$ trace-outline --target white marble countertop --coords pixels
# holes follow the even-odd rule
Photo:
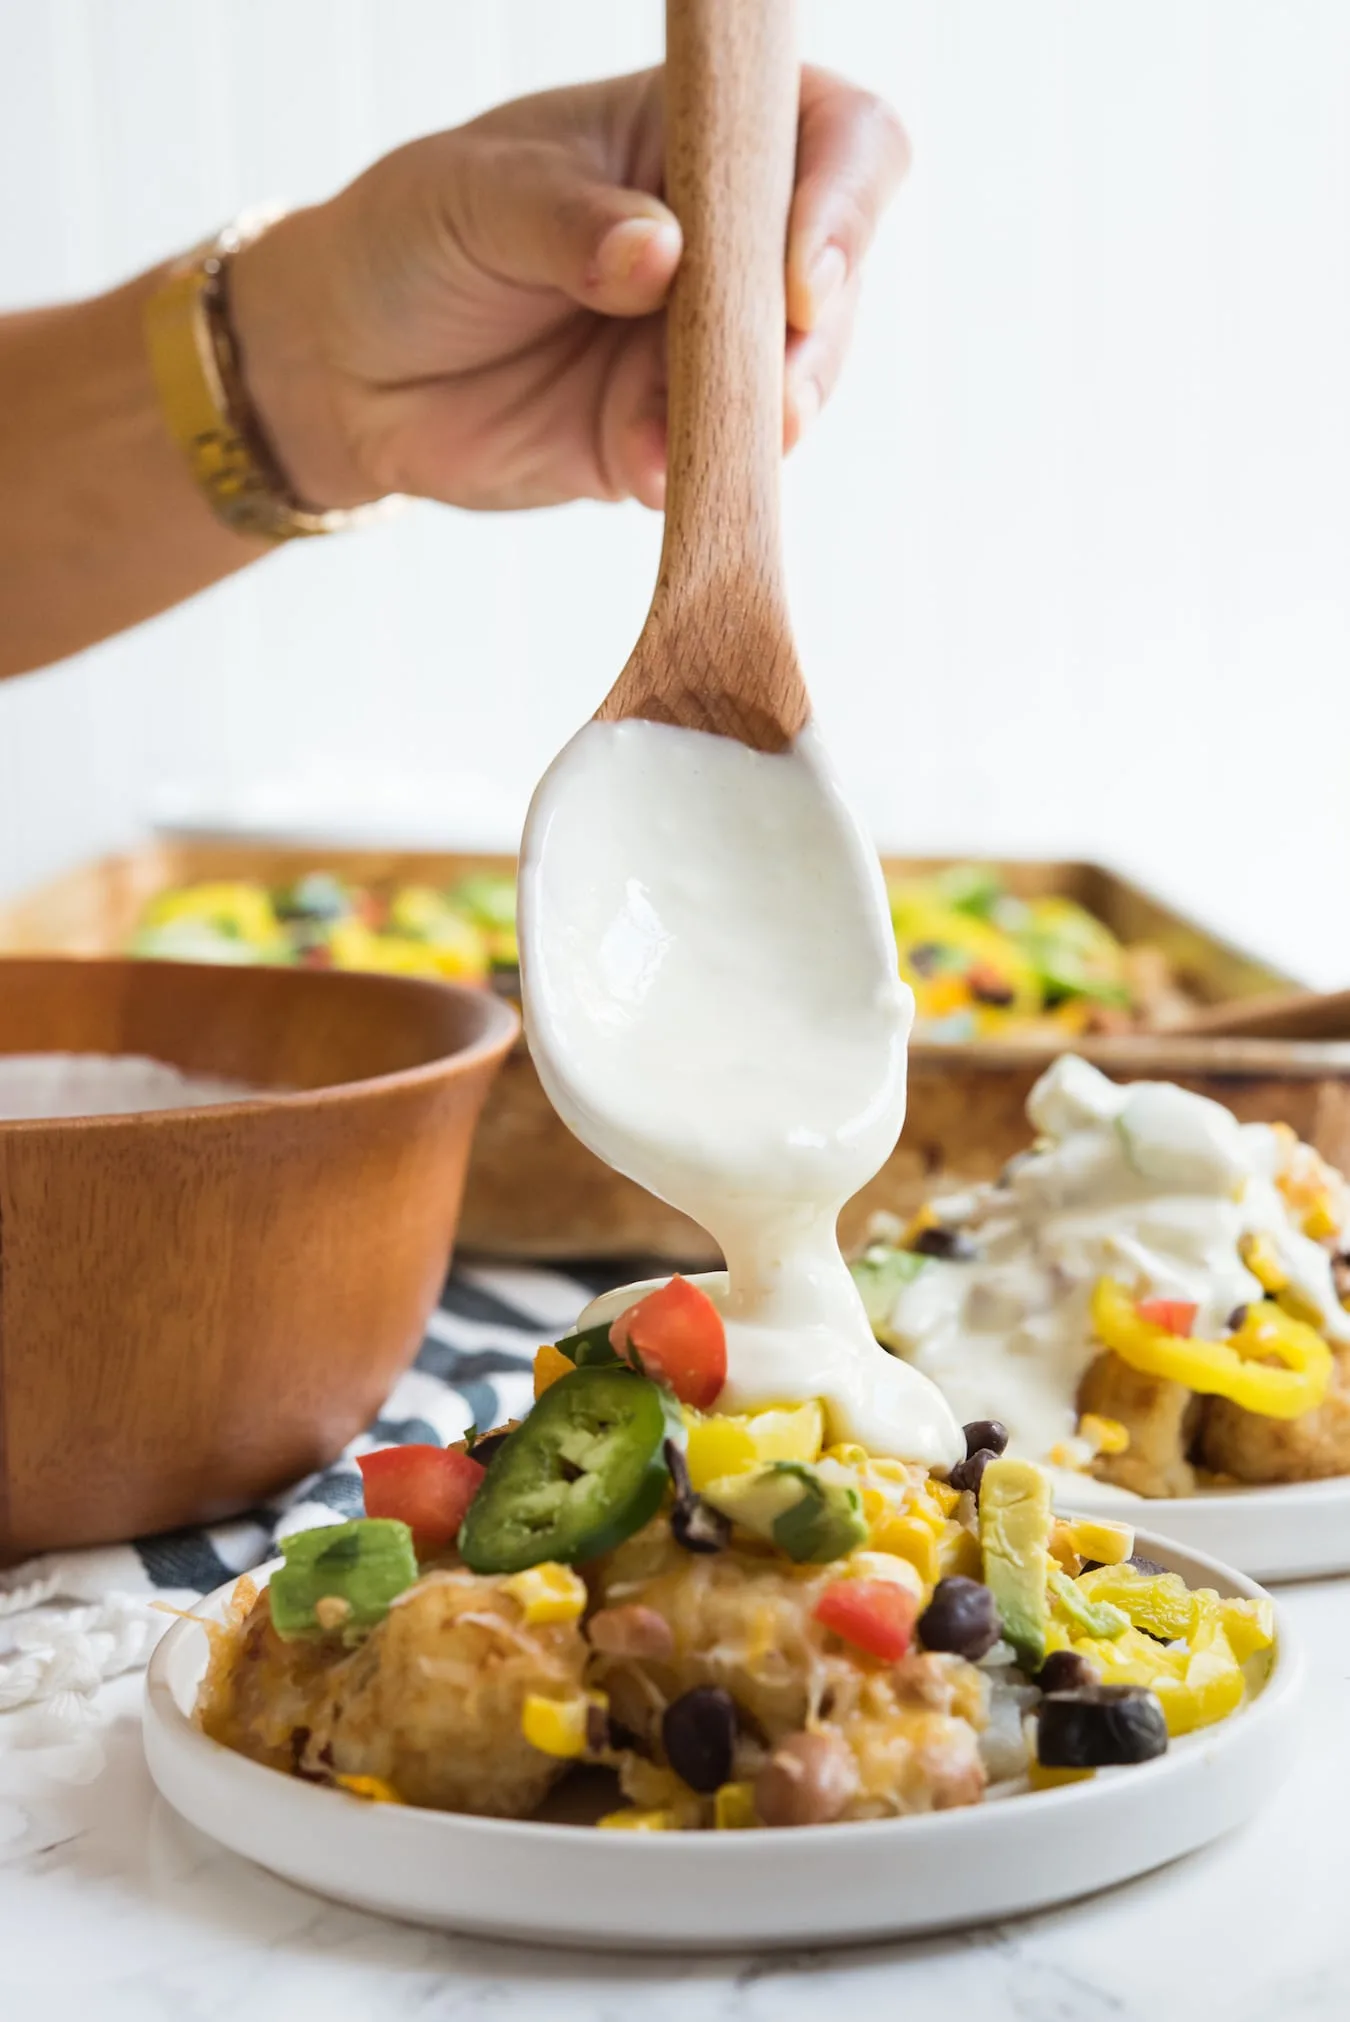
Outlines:
[[[0,1717],[0,2016],[7,2022],[304,2022],[501,2019],[515,2022],[799,2022],[847,2014],[848,2022],[893,2022],[905,2015],[983,2022],[1291,2022],[1331,2022],[1350,2013],[1350,1918],[1344,1906],[1345,1836],[1350,1810],[1350,1584],[1327,1582],[1285,1590],[1285,1605],[1313,1660],[1303,1760],[1276,1803],[1255,1827],[1151,1877],[1059,1912],[956,1936],[844,1952],[647,1959],[508,1946],[420,1931],[347,1911],[274,1880],[184,1826],[153,1792],[140,1749],[138,1677],[103,1688],[101,1747],[8,1750]]]

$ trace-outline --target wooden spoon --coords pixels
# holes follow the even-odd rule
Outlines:
[[[682,224],[684,250],[668,314],[669,444],[664,539],[658,580],[644,628],[621,676],[596,715],[606,722],[636,717],[729,736],[767,753],[790,746],[811,712],[790,626],[783,577],[779,491],[783,428],[786,237],[794,175],[799,85],[791,0],[666,0],[666,198]]]

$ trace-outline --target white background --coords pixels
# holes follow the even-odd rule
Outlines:
[[[894,846],[1094,854],[1135,870],[1315,979],[1350,981],[1350,594],[1350,5],[1322,0],[805,0],[803,50],[891,96],[911,128],[916,167],[874,254],[851,374],[787,477],[791,581],[804,661],[839,760],[879,839]],[[13,890],[133,835],[162,792],[187,785],[219,801],[276,774],[335,780],[346,796],[405,800],[411,827],[439,808],[448,840],[516,820],[533,778],[617,673],[645,612],[660,528],[636,508],[581,507],[531,516],[474,518],[424,506],[362,537],[299,545],[188,607],[56,671],[0,687],[0,890]],[[0,302],[12,307],[96,289],[193,241],[248,203],[319,197],[385,148],[507,95],[650,61],[660,48],[654,0],[0,0]]]

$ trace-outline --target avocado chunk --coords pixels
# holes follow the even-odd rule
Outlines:
[[[927,1266],[928,1258],[914,1251],[896,1248],[884,1243],[873,1243],[850,1266],[851,1274],[861,1296],[868,1321],[874,1332],[880,1335],[889,1324],[899,1293]]]
[[[417,1581],[418,1569],[409,1526],[395,1519],[363,1518],[295,1533],[279,1541],[285,1563],[272,1576],[268,1590],[272,1624],[281,1639],[316,1638],[337,1631],[348,1644],[382,1621],[394,1599]]]
[[[1047,1475],[1033,1463],[1004,1456],[989,1461],[982,1474],[979,1503],[980,1541],[985,1582],[994,1596],[1008,1641],[1013,1645],[1024,1668],[1037,1670],[1044,1658],[1050,1614],[1048,1588],[1051,1559],[1048,1547],[1053,1521],[1050,1484]]]
[[[1050,1590],[1077,1630],[1094,1639],[1115,1639],[1130,1625],[1129,1617],[1120,1609],[1108,1601],[1095,1601],[1081,1590],[1074,1580],[1062,1571],[1051,1570],[1049,1581]]]
[[[833,1461],[813,1463],[780,1461],[749,1473],[723,1477],[704,1486],[701,1498],[739,1526],[772,1543],[798,1563],[828,1563],[849,1553],[865,1542],[868,1533],[858,1489],[846,1470]]]

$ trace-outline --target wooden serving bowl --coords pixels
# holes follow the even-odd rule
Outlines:
[[[486,993],[409,979],[303,970],[37,958],[0,961],[0,1053],[67,1051],[148,1055],[187,1071],[223,1076],[278,1094],[209,1108],[98,1118],[0,1123],[0,1564],[46,1549],[120,1539],[231,1514],[329,1462],[372,1414],[417,1349],[444,1276],[458,1217],[474,1126],[491,1080],[517,1034],[515,1012]]]

